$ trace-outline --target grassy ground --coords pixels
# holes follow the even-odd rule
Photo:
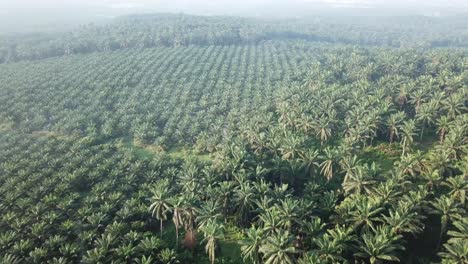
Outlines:
[[[366,147],[360,157],[362,159],[366,162],[375,162],[379,166],[382,171],[388,171],[392,169],[395,161],[399,158],[401,153],[400,146],[396,143],[390,144],[386,142],[379,142],[373,146]]]

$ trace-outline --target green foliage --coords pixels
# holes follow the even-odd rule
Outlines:
[[[130,17],[118,22],[120,33],[115,33],[115,25],[85,28],[80,35],[85,43],[74,43],[66,53],[95,53],[0,65],[0,263],[253,263],[258,264],[394,262],[410,263],[416,259],[447,263],[465,263],[467,254],[466,199],[468,170],[467,53],[462,49],[398,49],[310,43],[335,33],[327,42],[349,42],[381,45],[387,41],[376,33],[369,37],[305,28],[305,35],[294,35],[300,22],[269,28],[276,23],[232,18],[205,18],[169,15]],[[416,39],[439,38],[422,32]],[[27,50],[16,59],[31,58]],[[447,45],[463,42],[462,36]],[[322,32],[313,39],[309,39],[314,32]],[[37,59],[44,55],[38,47]],[[419,245],[429,245],[422,253]],[[400,45],[400,38],[390,45]]]

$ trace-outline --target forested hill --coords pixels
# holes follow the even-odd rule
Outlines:
[[[107,25],[86,25],[66,33],[23,35],[19,36],[13,35],[0,37],[0,63],[11,62],[22,60],[30,60],[74,54],[130,48],[164,47],[198,45],[219,45],[248,44],[277,39],[300,39],[313,42],[319,42],[398,47],[466,47],[468,42],[467,16],[434,18],[418,16],[407,17],[312,17],[307,19],[281,20],[265,20],[234,17],[210,17],[179,14],[153,14],[149,15],[132,15],[117,18]]]

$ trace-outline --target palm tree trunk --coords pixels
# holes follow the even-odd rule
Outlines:
[[[163,229],[163,221],[161,218],[160,223],[160,236],[162,239]]]

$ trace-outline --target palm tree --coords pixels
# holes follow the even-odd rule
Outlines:
[[[222,216],[222,215],[219,211],[220,208],[219,203],[213,200],[207,200],[206,202],[202,203],[202,205],[197,210],[197,218],[196,218],[199,228],[203,227],[204,226],[208,223],[212,221],[219,221]]]
[[[245,234],[247,238],[241,241],[240,240],[242,256],[245,263],[248,260],[252,261],[253,264],[260,264],[260,260],[261,260],[259,251],[260,249],[261,244],[264,240],[264,233],[262,228],[257,228],[253,226],[247,230]]]
[[[340,162],[340,165],[342,169],[342,173],[343,171],[345,173],[344,180],[345,181],[350,177],[355,174],[357,169],[358,169],[359,165],[361,162],[356,155],[346,155],[348,156],[344,156]]]
[[[179,262],[177,259],[177,254],[175,250],[166,248],[167,249],[163,249],[158,255],[158,259],[164,264],[178,264]]]
[[[401,127],[402,136],[401,138],[400,145],[401,143],[403,149],[402,154],[402,156],[404,156],[408,147],[413,143],[414,137],[416,134],[416,128],[415,121],[413,120],[407,120],[409,121],[404,121],[402,126]]]
[[[266,238],[263,243],[260,247],[259,251],[264,255],[263,259],[265,264],[291,264],[295,263],[295,256],[298,252],[296,248],[293,245],[294,237],[290,235],[288,231],[281,231],[277,233],[273,233]]]
[[[282,200],[278,206],[280,221],[282,225],[282,227],[290,232],[292,231],[293,224],[299,222],[302,214],[301,213],[301,207],[298,200],[294,199],[288,197],[288,198]]]
[[[346,221],[352,223],[355,230],[359,229],[359,228],[363,227],[363,230],[374,229],[374,224],[378,219],[379,214],[384,210],[381,203],[378,199],[372,198],[367,197],[369,196],[360,195],[352,200],[352,204],[354,207],[351,211],[349,216],[347,217]]]
[[[205,250],[208,255],[211,264],[214,264],[216,257],[216,251],[218,247],[218,240],[223,239],[224,239],[224,225],[212,220],[210,220],[202,227],[200,229],[204,236],[204,238],[202,242],[206,243],[205,248]]]
[[[314,124],[315,128],[315,133],[318,138],[320,140],[322,147],[324,143],[325,142],[332,136],[332,132],[329,118],[327,117],[322,117],[318,119],[317,119]]]
[[[456,231],[450,230],[447,234],[451,237],[444,245],[445,251],[437,254],[442,257],[442,263],[468,263],[468,218],[463,218],[459,221],[454,221],[453,224],[456,228]]]
[[[320,158],[324,161],[320,164],[321,170],[322,175],[326,177],[327,180],[330,180],[333,176],[334,173],[333,170],[335,164],[339,158],[340,153],[339,153],[337,149],[333,149],[329,147],[327,147],[323,150],[323,154]]]
[[[282,220],[280,217],[280,212],[277,206],[272,206],[274,207],[269,208],[258,216],[258,220],[260,224],[261,223],[263,227],[263,231],[266,235],[270,235],[272,233],[279,232],[283,225]]]
[[[285,160],[294,159],[297,155],[297,153],[301,153],[302,151],[300,150],[301,144],[302,146],[303,141],[300,137],[295,135],[291,133],[286,133],[282,141],[281,146],[279,149],[282,155],[281,158]]]
[[[255,196],[255,191],[252,185],[249,181],[244,181],[246,182],[241,182],[239,186],[235,189],[234,197],[236,204],[237,212],[239,219],[240,224],[244,224],[248,215],[250,210],[254,204]]]
[[[448,225],[452,219],[452,218],[457,217],[465,211],[457,206],[459,205],[451,197],[445,196],[441,196],[431,203],[434,208],[431,212],[437,214],[441,216],[441,229],[439,237],[438,249],[440,247],[440,243],[444,234],[445,234]]]
[[[297,263],[300,264],[326,264],[331,263],[328,261],[323,259],[317,252],[313,251],[312,252],[308,252],[301,257],[298,261]]]
[[[369,259],[371,264],[380,263],[383,261],[399,261],[399,259],[396,255],[398,250],[404,250],[404,247],[400,243],[402,236],[394,233],[390,227],[386,226],[380,226],[375,229],[375,231],[369,232],[365,232],[361,237],[362,240],[358,240],[359,245],[358,252],[353,255],[363,258]]]
[[[370,175],[368,175],[367,169],[362,166],[358,166],[356,169],[355,173],[351,174],[348,178],[344,180],[342,184],[343,190],[347,193],[351,193],[360,194],[364,191],[368,193],[371,187],[375,182]]]
[[[216,189],[218,200],[222,205],[223,207],[223,214],[225,219],[227,219],[227,216],[229,212],[230,207],[230,203],[232,199],[233,194],[234,184],[232,181],[224,181],[219,183],[219,187],[217,188]]]
[[[150,256],[148,257],[144,255],[140,258],[135,258],[134,260],[136,264],[150,264],[154,263],[154,261],[152,257]]]
[[[319,152],[318,150],[309,148],[305,151],[301,153],[300,154],[300,160],[302,161],[304,169],[305,169],[305,174],[311,177],[314,175],[319,166],[318,158],[319,156]]]
[[[427,89],[417,88],[411,93],[409,101],[411,103],[414,105],[415,111],[416,113],[420,113],[419,112],[422,107],[422,103],[426,100],[424,100],[425,95],[427,95]]]
[[[437,132],[439,136],[439,139],[442,144],[443,140],[444,142],[445,136],[448,132],[450,128],[451,121],[449,117],[447,116],[442,116],[436,121],[437,127]]]
[[[447,178],[445,182],[442,183],[442,185],[446,186],[450,189],[449,194],[452,198],[457,199],[459,200],[463,207],[465,205],[466,195],[468,191],[468,181],[466,176],[464,175],[460,175],[456,176]]]
[[[464,238],[466,239],[450,239],[447,243],[443,245],[446,251],[438,253],[438,255],[442,257],[442,263],[445,264],[449,264],[468,263],[468,239]]]
[[[184,225],[184,210],[185,198],[182,196],[178,196],[175,198],[173,198],[171,203],[172,205],[172,209],[173,215],[172,220],[176,229],[176,246],[178,246],[179,236],[179,231],[180,227]]]
[[[443,105],[443,109],[446,110],[448,116],[453,119],[458,115],[460,115],[463,111],[467,110],[465,105],[466,99],[464,94],[462,93],[455,93],[457,94],[453,94],[445,99],[442,103]]]
[[[421,129],[420,140],[422,140],[424,132],[425,127],[430,125],[434,123],[434,115],[436,111],[436,108],[434,104],[428,103],[424,103],[426,104],[422,104],[420,108],[415,117],[417,121],[421,123]]]
[[[153,217],[160,221],[160,235],[162,238],[163,228],[163,221],[166,221],[169,213],[171,209],[171,205],[169,202],[170,197],[169,196],[169,182],[166,180],[160,182],[156,185],[154,187],[151,191],[153,195],[151,199],[153,202],[149,208],[152,213]]]
[[[389,211],[388,216],[384,215],[382,218],[383,222],[390,226],[395,234],[399,234],[406,233],[415,234],[421,232],[423,229],[422,219],[423,217],[409,208],[408,203],[399,203],[397,207]]]

